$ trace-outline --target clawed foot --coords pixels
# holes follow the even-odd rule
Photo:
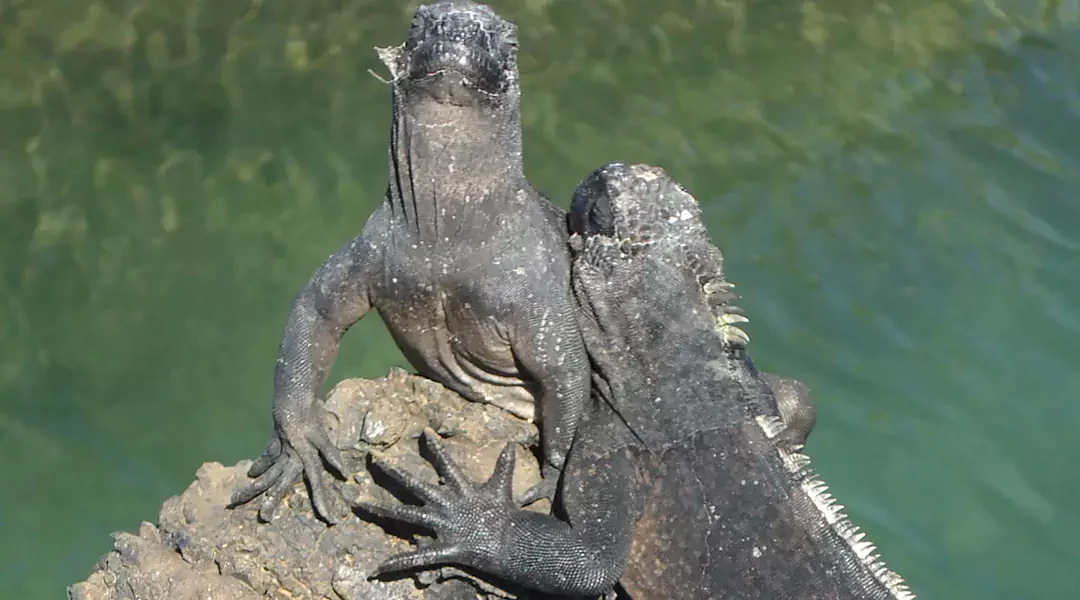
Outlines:
[[[331,524],[337,523],[348,512],[338,500],[336,493],[330,491],[325,480],[325,468],[320,457],[325,457],[327,463],[342,477],[347,473],[344,461],[339,450],[329,439],[318,415],[314,411],[322,408],[313,406],[307,418],[298,423],[292,423],[285,427],[280,424],[263,455],[258,458],[249,470],[248,475],[257,479],[233,493],[229,508],[246,503],[259,496],[263,496],[259,511],[259,518],[266,522],[272,521],[277,508],[288,491],[302,475],[306,476],[309,485],[313,507],[316,514]]]
[[[553,500],[558,487],[559,479],[561,472],[559,468],[549,464],[545,464],[542,469],[542,477],[541,481],[531,487],[523,494],[519,500],[519,506],[526,506],[534,503],[542,499]]]
[[[444,481],[443,485],[430,485],[399,469],[380,457],[373,455],[373,463],[424,502],[423,506],[405,505],[385,506],[363,502],[358,503],[356,507],[376,516],[408,523],[431,530],[439,538],[424,548],[390,557],[379,566],[371,576],[403,570],[450,564],[472,567],[494,573],[501,554],[500,543],[517,509],[512,496],[511,486],[515,463],[515,446],[508,442],[498,459],[493,473],[486,483],[475,485],[462,472],[439,441],[436,433],[429,428],[424,431],[424,440],[432,455],[431,461]]]

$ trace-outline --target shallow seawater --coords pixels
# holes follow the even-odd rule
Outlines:
[[[697,196],[749,314],[752,355],[763,368],[805,380],[816,399],[819,420],[808,449],[832,491],[921,598],[1072,598],[1080,584],[1076,424],[1080,422],[1080,199],[1080,5],[1075,1],[984,1],[651,2],[559,3],[494,3],[519,25],[527,174],[563,207],[576,184],[595,167],[612,160],[660,164]],[[383,72],[371,48],[400,42],[416,2],[319,1],[293,6],[236,0],[69,2],[0,3],[0,479],[0,584],[10,598],[55,598],[112,546],[108,534],[154,520],[162,500],[183,490],[202,461],[232,462],[259,454],[269,432],[272,367],[282,324],[294,293],[326,255],[358,231],[385,189],[390,92],[367,69]],[[390,365],[406,365],[374,315],[352,329],[332,377],[383,375]]]

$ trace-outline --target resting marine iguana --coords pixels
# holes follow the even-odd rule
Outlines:
[[[488,482],[477,486],[464,477],[429,428],[424,437],[444,485],[430,485],[374,456],[374,463],[415,493],[425,506],[359,504],[364,511],[431,529],[438,539],[422,549],[391,557],[378,569],[381,573],[453,563],[543,592],[579,596],[609,593],[618,582],[620,596],[637,599],[666,598],[884,599],[907,600],[915,598],[900,577],[881,562],[873,546],[842,513],[804,455],[772,439],[783,426],[775,414],[760,413],[771,388],[716,330],[717,315],[729,311],[709,296],[701,283],[712,249],[695,200],[659,168],[612,163],[594,172],[577,190],[571,214],[575,229],[572,286],[582,312],[582,333],[595,370],[594,394],[567,460],[553,516],[519,510],[509,493],[515,457],[513,445],[505,447]]]
[[[340,474],[346,474],[343,457],[327,439],[318,398],[346,330],[374,307],[385,322],[399,348],[417,370],[473,401],[490,402],[527,419],[539,412],[545,481],[526,493],[524,503],[551,495],[589,394],[590,372],[571,294],[566,214],[530,186],[523,174],[516,28],[486,6],[465,0],[450,0],[418,7],[404,45],[379,51],[392,76],[393,115],[389,151],[389,181],[385,202],[371,215],[361,234],[331,255],[298,294],[292,306],[279,349],[274,386],[274,436],[248,474],[256,479],[233,495],[233,507],[264,495],[259,515],[267,521],[292,483],[305,473],[316,512],[331,522],[340,515],[330,505],[320,455]]]
[[[789,450],[798,451],[804,446],[816,420],[816,414],[807,387],[799,381],[774,374],[757,371],[746,350],[749,337],[739,326],[749,321],[742,309],[732,302],[738,298],[732,291],[735,286],[725,278],[723,256],[720,249],[708,242],[707,233],[698,219],[697,224],[703,228],[683,245],[687,266],[696,276],[697,283],[707,300],[717,329],[733,358],[744,360],[749,371],[762,379],[773,393],[754,397],[760,402],[754,413],[778,418],[773,437],[774,441]],[[597,203],[596,198],[607,198],[607,184],[618,185],[618,181],[596,176],[586,179],[579,188],[567,220],[571,230],[582,235],[604,234],[610,237],[615,235],[613,204],[607,201]],[[649,211],[654,210],[652,204],[623,205],[620,218],[642,224],[641,237],[649,237]]]

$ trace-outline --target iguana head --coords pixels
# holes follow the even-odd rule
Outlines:
[[[572,231],[587,236],[598,234],[619,240],[631,246],[651,243],[656,235],[669,241],[708,239],[700,218],[700,208],[696,200],[661,168],[648,165],[626,165],[622,163],[611,163],[596,170],[580,184],[574,195],[570,216]]]
[[[465,0],[448,0],[420,6],[416,11],[405,43],[397,47],[379,49],[380,57],[389,68],[395,83],[411,95],[425,95],[440,103],[466,106],[480,104],[499,104],[504,96],[517,95],[517,38],[515,25],[501,18],[488,6]]]
[[[737,325],[748,320],[732,302],[735,298],[732,285],[724,277],[722,252],[710,242],[708,233],[701,219],[701,209],[696,199],[662,169],[654,166],[611,163],[594,171],[576,190],[568,219],[573,234],[572,249],[595,266],[646,254],[667,263],[668,268],[684,275],[689,283],[664,291],[672,298],[677,294],[687,294],[709,308],[718,331],[732,350],[741,352],[749,338]]]

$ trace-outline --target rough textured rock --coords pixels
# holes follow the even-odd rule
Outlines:
[[[248,460],[229,467],[210,462],[198,469],[195,480],[183,493],[164,502],[157,526],[143,522],[138,534],[117,533],[115,549],[102,558],[88,579],[69,588],[68,598],[86,600],[166,599],[170,600],[274,598],[303,599],[464,599],[530,596],[510,594],[452,568],[411,577],[368,581],[368,576],[385,557],[409,549],[411,531],[369,522],[358,516],[331,528],[315,517],[304,484],[297,483],[272,524],[259,521],[253,507],[226,508],[232,492],[247,481]],[[469,402],[434,382],[394,369],[387,377],[375,380],[349,379],[337,384],[327,400],[329,432],[349,463],[353,474],[347,482],[334,482],[347,500],[364,499],[386,503],[412,500],[399,489],[393,496],[374,483],[367,456],[372,449],[433,480],[437,477],[419,453],[417,440],[426,425],[446,436],[445,443],[468,474],[480,482],[491,474],[496,458],[508,440],[534,448],[539,435],[535,426],[491,405]],[[540,480],[540,469],[534,454],[519,446],[515,490],[518,494]],[[546,511],[549,505],[540,501],[533,508]]]

